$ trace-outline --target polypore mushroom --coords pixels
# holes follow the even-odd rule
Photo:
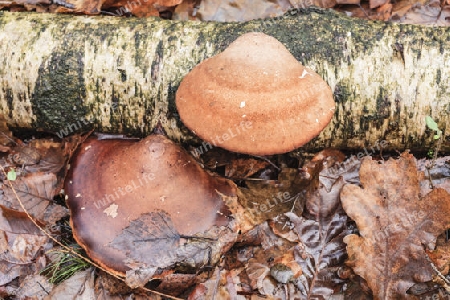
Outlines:
[[[111,246],[111,242],[134,220],[143,214],[154,211],[163,211],[170,216],[175,228],[180,234],[189,236],[206,231],[214,225],[220,226],[228,223],[228,210],[219,194],[234,195],[234,187],[226,180],[212,176],[201,168],[187,152],[180,147],[161,135],[152,135],[138,142],[127,140],[105,140],[89,139],[81,148],[71,166],[71,170],[66,185],[67,201],[71,214],[71,223],[75,239],[95,262],[114,273],[123,274],[129,269],[125,262],[126,254]]]
[[[231,151],[256,155],[268,155],[291,151],[303,145],[319,134],[330,121],[335,111],[335,105],[330,87],[320,76],[310,69],[301,65],[279,41],[265,34],[252,32],[242,35],[223,52],[202,62],[184,77],[177,91],[176,98],[176,105],[183,123],[196,134],[207,142]]]

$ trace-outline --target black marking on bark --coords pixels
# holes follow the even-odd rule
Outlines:
[[[161,65],[162,65],[164,49],[163,48],[163,42],[160,40],[158,43],[157,48],[156,46],[155,56],[151,66],[151,77],[153,81],[157,81],[159,77],[160,73]]]
[[[5,95],[8,108],[9,112],[9,118],[12,118],[13,106],[13,95],[12,90],[8,88],[9,89],[4,90]]]

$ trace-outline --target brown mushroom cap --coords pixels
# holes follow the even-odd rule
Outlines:
[[[91,139],[82,145],[80,152],[72,163],[69,178],[66,182],[67,203],[71,213],[71,223],[75,239],[96,263],[117,274],[122,274],[129,269],[124,262],[126,255],[108,245],[122,230],[142,214],[162,209],[169,214],[178,232],[184,235],[192,235],[206,231],[214,225],[226,225],[228,211],[217,191],[232,196],[235,192],[233,187],[223,179],[211,176],[197,164],[189,154],[180,147],[161,135],[152,135],[138,142],[127,140],[103,140]]]
[[[303,145],[319,134],[332,118],[335,108],[332,91],[325,81],[316,73],[300,64],[281,43],[274,38],[262,33],[247,33],[238,38],[223,52],[200,63],[182,80],[176,95],[176,105],[183,123],[196,134],[209,143],[232,151],[256,155],[265,155],[289,152]]]

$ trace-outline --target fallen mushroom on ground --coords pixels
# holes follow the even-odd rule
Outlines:
[[[335,105],[330,87],[317,73],[299,63],[286,48],[286,47],[273,37],[257,32],[253,32],[242,35],[223,52],[200,63],[182,81],[176,93],[176,105],[183,123],[197,135],[207,142],[209,147],[216,146],[232,151],[254,155],[269,155],[289,152],[305,144],[318,135],[330,121],[335,111]]]
[[[192,268],[208,263],[214,264],[222,253],[233,244],[237,231],[223,198],[232,199],[236,194],[235,186],[232,182],[210,174],[203,170],[186,151],[162,135],[151,135],[138,142],[127,140],[100,140],[93,138],[84,143],[72,164],[69,177],[66,181],[67,203],[71,213],[71,223],[75,239],[93,260],[111,272],[122,275],[135,268],[153,268],[155,272],[149,272],[147,277],[134,285],[144,284],[160,269],[168,268],[176,263]],[[197,260],[189,259],[192,254]]]

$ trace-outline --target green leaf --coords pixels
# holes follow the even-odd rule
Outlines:
[[[13,181],[16,180],[16,173],[14,169],[10,169],[7,174],[7,178],[9,181]]]
[[[430,116],[426,116],[425,118],[426,124],[428,128],[433,130],[437,132],[439,132],[440,131],[437,124]]]

